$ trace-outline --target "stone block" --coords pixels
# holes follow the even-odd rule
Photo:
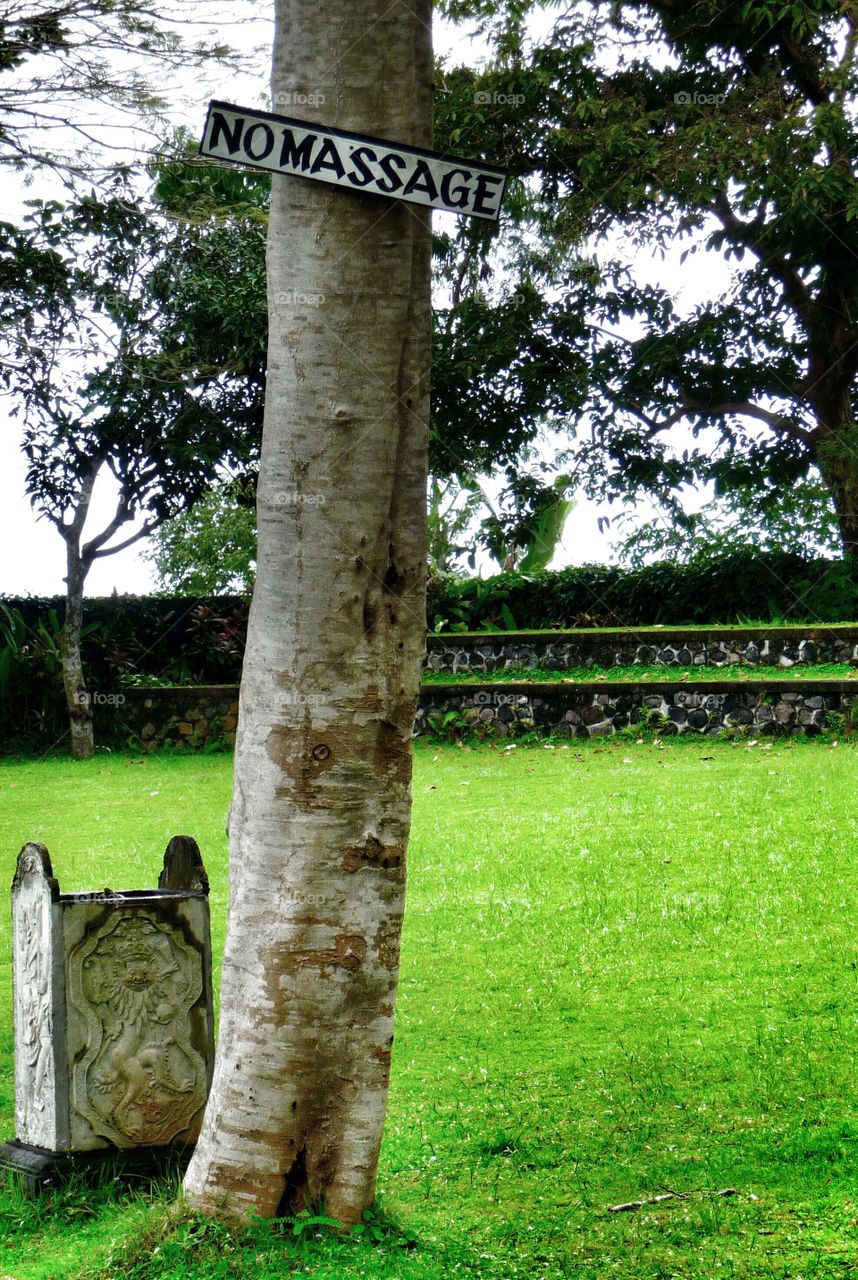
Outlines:
[[[12,893],[16,1135],[18,1143],[45,1152],[89,1152],[113,1148],[159,1147],[196,1141],[210,1084],[213,1061],[213,1029],[208,884],[195,841],[178,835],[169,843],[158,890],[61,894],[45,845],[28,843],[19,855]]]

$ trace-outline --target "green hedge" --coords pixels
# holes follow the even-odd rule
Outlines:
[[[506,573],[486,580],[432,579],[429,591],[429,625],[434,630],[501,630],[609,626],[724,624],[746,621],[849,622],[858,619],[858,586],[848,563],[742,552],[704,565],[657,564],[633,572],[605,566],[587,566],[525,577]],[[233,684],[240,680],[248,611],[247,598],[129,597],[91,598],[85,601],[83,650],[89,690],[115,694],[129,681],[157,680],[176,684]],[[63,597],[0,599],[0,746],[57,740],[66,730],[60,674],[59,632],[64,609]],[[96,709],[96,730],[102,737],[121,730],[121,715]]]
[[[123,718],[115,700],[127,682],[157,681],[176,684],[233,684],[240,679],[246,632],[248,600],[238,597],[117,597],[85,599],[82,646],[88,688],[95,696],[93,709],[98,740],[121,740]],[[0,747],[7,749],[52,743],[63,737],[68,730],[61,676],[61,627],[66,603],[63,597],[0,598]]]
[[[428,617],[431,630],[540,629],[578,627],[710,624],[754,622],[850,622],[858,619],[858,582],[848,561],[809,560],[790,554],[762,555],[747,551],[702,564],[657,563],[634,571],[611,566],[589,565],[524,577],[510,572],[484,580],[433,578],[429,588]]]

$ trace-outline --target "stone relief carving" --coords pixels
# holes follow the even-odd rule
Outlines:
[[[42,865],[35,855],[28,852],[20,858],[17,869],[13,902],[14,927],[15,1009],[16,1070],[15,1075],[16,1127],[21,1140],[36,1145],[49,1145],[53,1139],[55,1124],[53,1025],[51,982],[52,974],[51,900]]]
[[[105,924],[89,933],[68,958],[68,981],[71,1000],[87,1021],[87,1049],[73,1070],[73,1104],[98,1133],[121,1146],[166,1144],[188,1127],[207,1098],[206,1062],[192,1044],[190,1011],[202,992],[202,962],[199,953],[186,942],[181,930],[152,912],[124,912],[120,909],[112,914]]]

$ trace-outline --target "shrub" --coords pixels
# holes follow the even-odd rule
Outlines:
[[[506,572],[481,581],[436,577],[430,582],[427,612],[431,630],[492,630],[655,625],[730,624],[746,620],[827,622],[850,621],[858,619],[858,584],[849,561],[810,560],[788,553],[761,556],[747,549],[722,558],[685,564],[663,561],[630,571],[614,566],[588,565],[526,576]]]

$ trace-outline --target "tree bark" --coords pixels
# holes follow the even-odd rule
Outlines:
[[[425,640],[426,510],[431,239],[428,213],[412,206],[293,178],[274,178],[269,229],[269,349],[265,420],[258,492],[259,552],[242,682],[230,835],[230,901],[215,1074],[202,1133],[184,1183],[191,1204],[204,1211],[272,1216],[320,1203],[342,1223],[354,1223],[373,1199],[389,1078],[410,814],[411,736]],[[431,144],[432,65],[429,3],[382,0],[278,0],[273,75],[274,110],[295,94],[309,95],[304,117],[414,145]]]
[[[832,496],[845,558],[852,560],[856,572],[858,572],[858,457],[842,457],[835,462],[825,462],[820,465],[820,470]]]
[[[852,401],[852,386],[856,371],[855,335],[852,327],[831,324],[823,315],[813,336],[809,376],[811,387],[809,397],[816,419],[814,459],[832,496],[845,555],[858,567],[858,429]]]
[[[74,540],[68,539],[67,547],[66,607],[62,635],[62,660],[63,680],[70,725],[71,754],[74,759],[88,759],[94,755],[94,738],[90,695],[86,688],[81,655],[82,604],[86,570]]]

